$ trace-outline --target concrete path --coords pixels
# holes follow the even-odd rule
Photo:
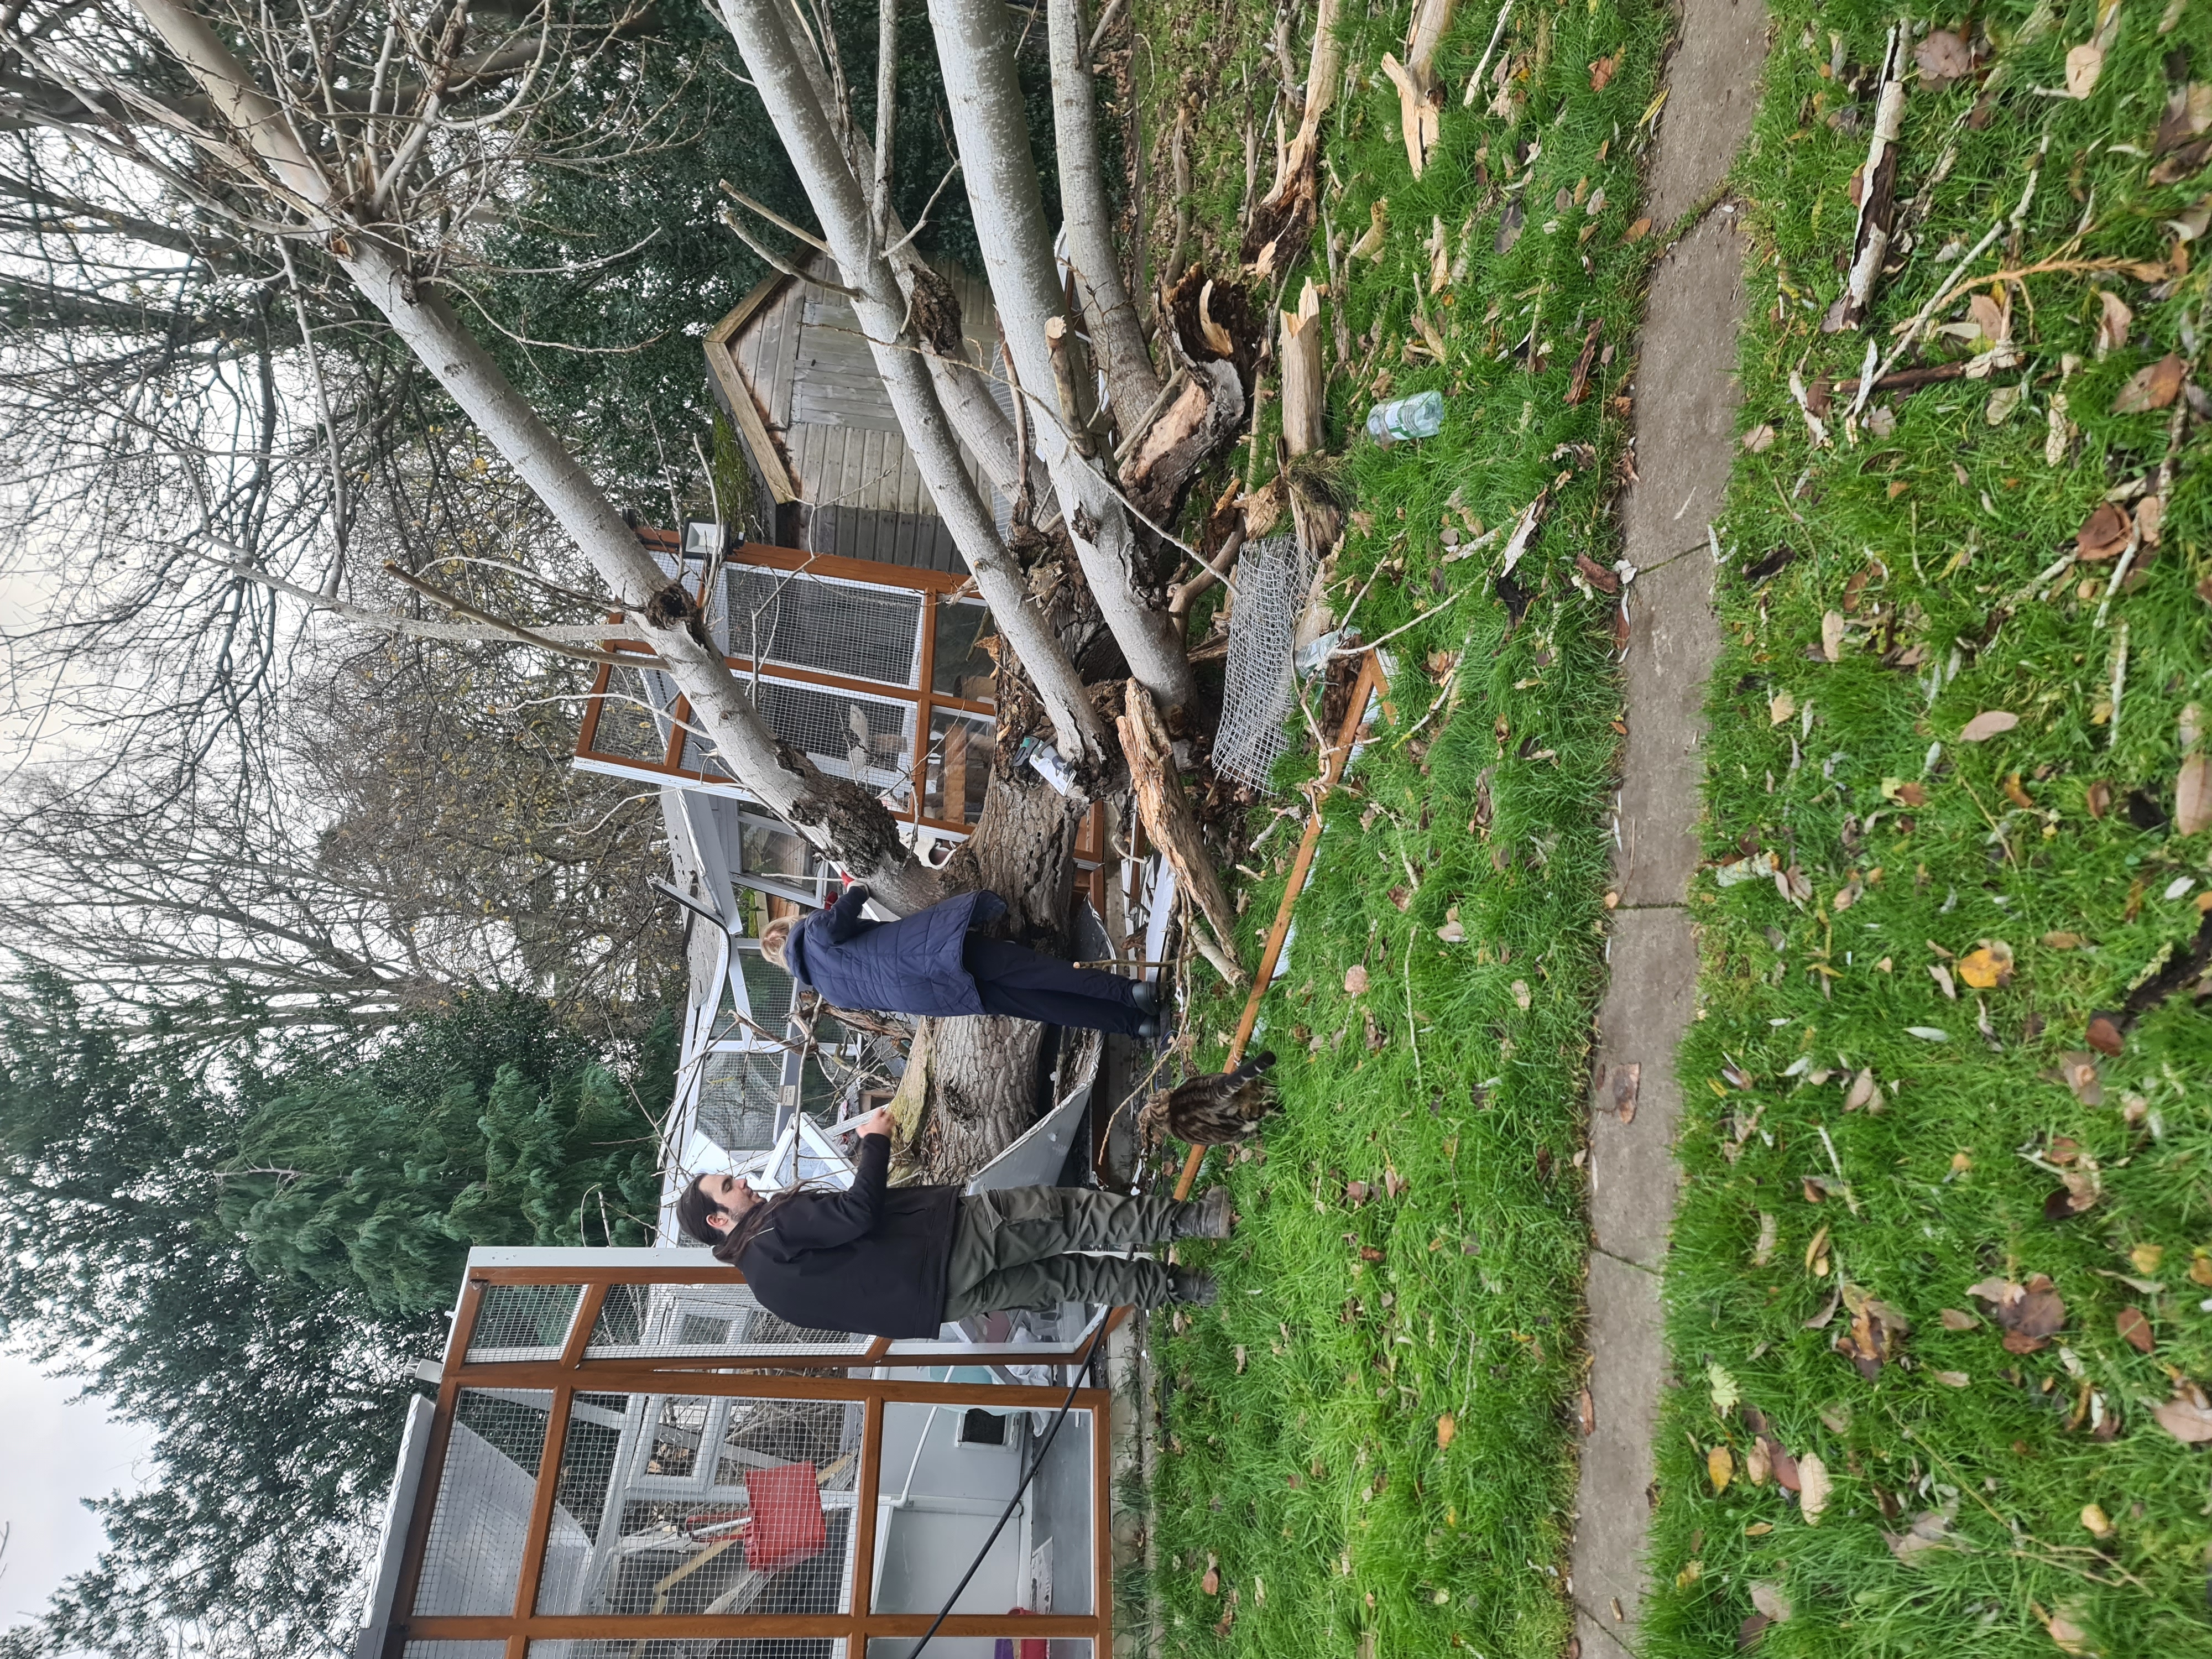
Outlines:
[[[1593,1249],[1587,1278],[1592,1430],[1583,1447],[1571,1579],[1582,1659],[1617,1659],[1635,1654],[1653,1479],[1653,1440],[1666,1369],[1660,1285],[1679,1176],[1671,1149],[1682,1103],[1674,1051],[1694,1012],[1698,942],[1685,902],[1698,860],[1705,681],[1720,645],[1707,527],[1718,512],[1735,450],[1736,334],[1745,310],[1744,253],[1732,203],[1708,210],[1662,258],[1652,277],[1634,385],[1637,484],[1620,502],[1626,558],[1643,572],[1630,586],[1630,641],[1624,662],[1626,721],[1609,989],[1599,1013],[1590,1127]],[[1668,227],[1717,191],[1749,129],[1767,43],[1762,0],[1681,0],[1679,37],[1665,81],[1671,91],[1648,179],[1648,208],[1656,226]]]

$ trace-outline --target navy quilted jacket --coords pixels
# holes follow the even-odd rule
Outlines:
[[[810,915],[792,930],[785,951],[793,974],[836,1006],[927,1016],[976,1016],[984,1012],[974,981],[963,960],[968,929],[1004,915],[1006,903],[994,894],[982,891],[963,894],[902,919],[878,924],[860,915],[868,890],[857,884],[848,888],[834,905]]]

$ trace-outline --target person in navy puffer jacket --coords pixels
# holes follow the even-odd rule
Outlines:
[[[1150,1038],[1159,1031],[1156,988],[1148,982],[1081,968],[974,931],[1005,913],[1005,902],[991,892],[968,892],[893,922],[875,922],[861,915],[869,891],[859,884],[848,886],[833,905],[796,920],[780,919],[763,929],[763,954],[836,1006],[936,1017],[996,1015]]]

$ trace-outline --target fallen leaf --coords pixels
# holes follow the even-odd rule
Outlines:
[[[2177,778],[2173,828],[2177,836],[2193,836],[2212,827],[2212,757],[2201,749],[2185,758]]]
[[[1923,83],[1932,91],[1940,90],[1972,73],[1972,57],[1964,41],[1954,33],[1946,28],[1931,31],[1916,47],[1914,54]]]
[[[1904,1534],[1884,1534],[1886,1543],[1896,1559],[1907,1565],[1914,1565],[1919,1555],[1928,1551],[1955,1547],[1948,1534],[1955,1519],[1957,1499],[1954,1497],[1941,1510],[1924,1510],[1915,1516]]]
[[[1829,1500],[1831,1490],[1829,1476],[1824,1463],[1817,1453],[1808,1453],[1798,1463],[1801,1510],[1808,1525],[1816,1525]]]
[[[1779,1584],[1759,1580],[1750,1584],[1750,1595],[1754,1607],[1771,1621],[1778,1624],[1789,1621],[1794,1611],[1792,1603]]]
[[[1747,430],[1741,438],[1741,447],[1750,453],[1763,453],[1773,445],[1778,435],[1775,427],[1770,423],[1760,423]]]
[[[1954,1370],[1936,1370],[1930,1373],[1936,1379],[1955,1389],[1962,1389],[1971,1385],[1971,1378],[1968,1374]]]
[[[1725,1491],[1734,1474],[1734,1459],[1728,1447],[1723,1444],[1713,1447],[1706,1456],[1706,1471],[1716,1495]]]
[[[1960,730],[1960,739],[1964,742],[1979,743],[2013,729],[2019,725],[2019,716],[2006,710],[1988,710],[1977,714]]]
[[[2002,787],[2007,799],[2024,811],[2033,811],[2034,802],[2025,788],[2020,773],[2016,771],[2006,775]]]
[[[1516,979],[1509,988],[1519,1009],[1526,1012],[1532,1005],[1532,994],[1526,981]]]
[[[1747,1454],[1745,1466],[1745,1478],[1754,1486],[1762,1486],[1773,1473],[1771,1462],[1764,1439],[1754,1439]]]
[[[1832,1322],[1842,1302],[1841,1291],[1832,1292],[1828,1301],[1819,1313],[1803,1322],[1802,1328],[1817,1330],[1826,1328]]]
[[[1762,1437],[1759,1443],[1767,1454],[1775,1480],[1782,1489],[1793,1492],[1800,1492],[1802,1483],[1799,1465],[1792,1455],[1778,1442],[1770,1437]]]
[[[2084,1528],[2100,1539],[2109,1536],[2114,1529],[2112,1523],[2100,1504],[2092,1503],[2083,1506],[2080,1515],[2081,1522]]]
[[[1623,234],[1622,240],[1624,245],[1632,244],[1642,240],[1650,232],[1652,221],[1648,217],[1640,217],[1631,224]]]
[[[2203,1389],[2191,1381],[2179,1382],[2173,1397],[2156,1409],[2154,1415],[2160,1425],[2176,1438],[2190,1444],[2212,1441],[2212,1401],[2209,1401]]]
[[[1626,1125],[1632,1122],[1636,1115],[1640,1084],[1640,1063],[1631,1062],[1612,1067],[1608,1075],[1613,1109],[1618,1121]]]
[[[1777,694],[1770,702],[1770,724],[1778,725],[1793,717],[1797,710],[1794,696],[1790,692],[1785,690]]]
[[[1602,57],[1589,64],[1590,89],[1594,92],[1601,91],[1611,80],[1619,65],[1621,53],[1617,52],[1608,56]]]
[[[2049,1276],[2038,1273],[2023,1284],[1988,1279],[1969,1288],[1969,1293],[1992,1304],[1991,1318],[2006,1333],[2002,1343],[2007,1352],[2019,1355],[2034,1352],[2047,1346],[2050,1338],[2065,1325],[2065,1306]]]
[[[1874,1101],[1877,1093],[1877,1085],[1872,1068],[1863,1068],[1855,1077],[1844,1100],[1844,1109],[1848,1112],[1863,1109]]]
[[[1585,1387],[1580,1393],[1578,1402],[1578,1414],[1582,1432],[1586,1438],[1595,1434],[1595,1425],[1593,1393]]]
[[[2108,1014],[2100,1013],[2092,1017],[2085,1029],[2085,1039],[2090,1047],[2109,1056],[2118,1056],[2124,1048],[2124,1038],[2116,1021]]]
[[[2100,503],[2079,528],[2075,536],[2077,557],[2087,562],[2100,562],[2117,556],[2126,546],[2134,530],[2129,514],[2119,504],[2108,501]]]
[[[2116,1322],[2118,1335],[2139,1352],[2148,1354],[2155,1346],[2155,1338],[2149,1320],[2139,1309],[2130,1307],[2121,1310]]]
[[[2111,350],[2125,346],[2133,321],[2133,313],[2117,294],[2109,289],[2100,289],[2098,293],[2102,309],[2095,338],[2095,355],[2101,361]]]
[[[1218,1594],[1220,1584],[1218,1555],[1209,1551],[1207,1560],[1207,1565],[1202,1577],[1200,1588],[1206,1595],[1212,1596]]]
[[[2042,936],[2040,943],[2049,948],[2060,951],[2069,951],[2079,948],[2085,942],[2082,935],[2065,931],[2053,931]]]
[[[1840,660],[1847,622],[1841,612],[1831,609],[1824,614],[1821,624],[1821,639],[1823,653],[1828,662],[1834,663]]]
[[[2065,88],[2069,97],[2078,100],[2087,98],[2098,82],[2104,60],[2104,48],[2093,41],[2073,47],[2068,52],[2065,61]]]
[[[1930,1042],[1940,1042],[1948,1041],[1949,1034],[1944,1029],[1921,1025],[1910,1025],[1905,1028],[1907,1034],[1923,1041]]]
[[[1346,972],[1343,983],[1346,993],[1355,996],[1364,994],[1369,987],[1370,978],[1368,971],[1364,965],[1355,965]]]
[[[2010,983],[2015,963],[2009,945],[2001,940],[1990,940],[1958,960],[1959,976],[1975,989],[2002,988]]]
[[[2186,363],[2179,355],[2170,354],[2132,375],[2116,395],[2111,407],[2113,414],[2129,414],[2170,407],[2179,394],[2185,377]]]
[[[2109,782],[2100,780],[2091,783],[2084,792],[2084,806],[2093,818],[2101,821],[2110,811],[2112,796]]]
[[[1952,975],[1948,968],[1940,963],[1928,965],[1928,971],[1947,999],[1954,1002],[1957,999],[1957,993]]]
[[[1804,1260],[1808,1272],[1814,1271],[1815,1263],[1825,1253],[1830,1230],[1828,1224],[1823,1224],[1813,1237],[1804,1254]]]
[[[1968,1331],[1977,1328],[1981,1322],[1974,1315],[1958,1310],[1947,1308],[1939,1311],[1939,1321],[1946,1329],[1956,1332]]]
[[[1759,1216],[1760,1226],[1753,1261],[1753,1266],[1764,1267],[1770,1261],[1777,1242],[1778,1225],[1776,1216],[1763,1212]]]
[[[2059,1070],[2062,1079],[2080,1103],[2092,1107],[2102,1105],[2104,1098],[2100,1077],[2094,1056],[2085,1051],[2069,1051],[2062,1056]]]
[[[2099,1651],[2093,1644],[2085,1627],[2079,1622],[2082,1615],[2075,1609],[2062,1608],[2051,1614],[2045,1623],[2046,1631],[2056,1645],[2064,1653],[2082,1659],[2094,1659]]]
[[[1717,1415],[1726,1416],[1741,1401],[1740,1388],[1733,1376],[1717,1362],[1710,1362],[1707,1370],[1707,1378],[1711,1401]]]
[[[1455,1416],[1450,1413],[1444,1413],[1437,1418],[1435,1429],[1437,1443],[1439,1451],[1447,1449],[1455,1438],[1456,1432]]]
[[[2138,1273],[2148,1276],[2157,1271],[2164,1255],[2164,1247],[2154,1243],[2142,1243],[2136,1246],[2130,1251],[2130,1259]]]

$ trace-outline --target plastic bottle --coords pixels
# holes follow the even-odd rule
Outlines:
[[[1443,414],[1443,393],[1431,390],[1382,404],[1372,408],[1366,422],[1367,434],[1378,444],[1387,447],[1399,441],[1433,437],[1441,429]]]

